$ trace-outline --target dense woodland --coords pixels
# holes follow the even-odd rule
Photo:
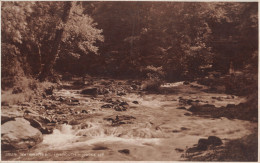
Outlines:
[[[23,75],[30,76],[41,81],[46,80],[49,75],[59,74],[83,75],[88,74],[96,76],[105,76],[121,78],[143,78],[151,71],[158,71],[161,78],[169,81],[190,80],[207,75],[207,72],[212,71],[227,74],[231,68],[237,71],[243,71],[247,73],[257,73],[258,55],[258,28],[257,3],[196,3],[168,2],[52,2],[2,2],[2,26],[1,30],[2,38],[2,83],[9,81]],[[8,83],[1,86],[5,88]]]

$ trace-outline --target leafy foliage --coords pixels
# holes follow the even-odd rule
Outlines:
[[[3,2],[2,9],[2,43],[6,43],[14,46],[19,50],[20,62],[26,74],[30,74],[35,77],[42,72],[52,68],[43,68],[49,64],[54,65],[56,70],[80,75],[88,73],[96,75],[106,75],[114,77],[137,77],[142,79],[145,75],[143,71],[147,66],[161,67],[165,75],[159,77],[172,81],[187,79],[191,80],[206,75],[204,68],[209,66],[213,70],[226,74],[233,63],[235,71],[246,69],[251,72],[257,73],[258,34],[258,26],[257,7],[256,3],[220,2],[98,2],[85,2]],[[64,14],[69,11],[68,20],[64,22]],[[57,40],[57,32],[61,32],[62,38]],[[64,7],[69,3],[72,4],[69,10]]]
[[[63,40],[63,42],[65,42],[67,46],[63,48],[67,48],[65,49],[68,50],[72,48],[76,48],[84,53],[92,52],[97,54],[98,50],[98,47],[93,45],[95,44],[97,40],[104,42],[104,38],[101,34],[102,32],[103,31],[94,27],[97,25],[91,17],[83,13],[83,8],[79,5],[75,4],[72,8],[69,20],[66,24],[65,26],[65,30]]]
[[[52,67],[55,63],[56,58],[58,53],[63,51],[59,51],[59,46],[61,39],[58,38],[63,35],[63,45],[66,45],[65,51],[70,52],[77,53],[76,48],[82,50],[83,54],[89,52],[97,53],[98,49],[94,44],[98,41],[103,41],[104,39],[101,34],[102,30],[96,29],[96,25],[91,17],[82,13],[82,8],[80,11],[80,4],[75,3],[72,7],[71,12],[69,7],[71,2],[2,2],[2,26],[1,30],[2,36],[2,43],[10,44],[20,51],[20,56],[16,56],[23,67],[24,73],[37,77],[38,74],[42,74],[42,72],[51,71]],[[69,17],[68,23],[64,20],[68,18],[64,15],[66,12],[69,14],[68,19]],[[7,67],[7,65],[3,65],[1,66]],[[2,62],[3,64],[7,62]]]

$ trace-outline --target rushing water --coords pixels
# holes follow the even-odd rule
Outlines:
[[[175,109],[179,106],[178,98],[181,97],[187,99],[199,100],[206,103],[213,104],[216,106],[225,106],[228,104],[237,104],[246,100],[239,97],[231,97],[225,94],[220,94],[206,93],[194,88],[178,83],[164,85],[165,88],[174,88],[176,93],[164,95],[160,94],[147,94],[145,95],[131,94],[121,97],[130,104],[130,108],[124,112],[117,112],[112,109],[97,109],[90,113],[89,118],[83,119],[79,125],[70,125],[64,124],[60,125],[49,135],[44,135],[44,139],[42,143],[37,146],[30,152],[46,154],[28,158],[19,157],[20,160],[130,160],[134,161],[139,160],[181,160],[182,153],[179,149],[183,150],[196,144],[200,138],[205,138],[212,135],[220,137],[225,142],[224,140],[240,138],[251,133],[251,131],[257,127],[256,123],[236,119],[232,120],[225,118],[205,118],[194,116],[186,116],[183,114],[190,113],[186,110]],[[75,97],[83,101],[89,99],[83,105],[99,108],[102,103],[95,101],[88,97],[81,96],[77,90],[61,90],[56,94],[69,97]],[[115,118],[117,116],[132,116],[136,118],[129,120],[131,123],[114,126],[103,118],[111,117]],[[223,100],[216,100],[211,97],[219,97]],[[138,101],[140,104],[133,104],[132,101]]]

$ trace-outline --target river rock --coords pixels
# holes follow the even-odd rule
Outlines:
[[[121,149],[123,150],[118,150],[119,153],[128,154],[130,154],[130,150],[128,149]]]
[[[128,108],[129,104],[126,102],[122,102],[118,105],[121,106],[124,108]]]
[[[207,147],[211,145],[214,146],[218,146],[223,144],[221,139],[219,137],[213,136],[209,136],[208,139],[199,139],[197,147],[198,150],[206,150],[209,148]]]
[[[48,95],[52,95],[53,94],[54,86],[52,86],[45,89],[45,94]]]
[[[109,148],[104,146],[100,146],[98,145],[94,147],[93,146],[92,150],[108,150]]]
[[[87,88],[82,90],[81,93],[81,94],[90,95],[96,96],[98,93],[98,89],[94,87],[90,87],[92,88]]]
[[[134,84],[132,84],[131,87],[132,90],[137,90],[138,88],[138,86]]]
[[[227,104],[226,108],[233,108],[237,105],[234,104]]]
[[[178,107],[175,109],[186,110],[186,108],[184,107]]]
[[[208,140],[209,139],[199,139],[197,147],[198,150],[207,150],[207,149],[210,144]]]
[[[42,134],[48,134],[52,133],[53,129],[54,128],[49,128],[48,129],[47,124],[51,122],[51,120],[47,117],[46,117],[39,115],[35,115],[32,114],[28,115],[24,115],[24,119],[25,119],[30,122],[31,126],[32,126],[40,130]]]
[[[72,102],[79,102],[79,100],[74,98],[73,98],[69,101]]]
[[[22,118],[16,118],[15,121],[11,121],[7,122],[1,126],[2,136],[2,150],[21,149],[27,149],[32,147],[36,145],[42,141],[43,140],[42,133],[37,129],[31,126],[30,124],[31,123],[26,120]]]
[[[184,150],[180,148],[176,148],[174,149],[178,152],[184,152]]]
[[[87,115],[88,111],[83,109],[82,111],[81,109],[81,113],[86,113]]]
[[[193,100],[187,99],[185,99],[181,97],[179,97],[179,103],[186,105],[192,105]]]
[[[122,124],[129,124],[133,123],[132,121],[137,118],[135,118],[135,117],[127,115],[120,115],[119,117],[117,114],[115,118],[110,117],[104,118],[104,120],[111,121],[113,127],[114,126],[118,126]]]
[[[140,103],[138,101],[134,101],[131,103],[138,104]]]
[[[102,101],[109,103],[113,103],[113,99],[111,98],[104,98]]]
[[[191,116],[191,114],[189,113],[184,113],[185,116]]]
[[[126,95],[126,93],[122,92],[118,92],[117,95],[120,96]]]
[[[213,145],[214,146],[218,146],[223,144],[221,139],[219,137],[213,136],[209,136],[208,138],[209,144]]]
[[[112,108],[114,106],[110,104],[104,104],[106,105],[102,105],[101,108]]]
[[[197,105],[193,104],[189,109],[189,111],[194,112],[209,112],[214,110],[215,109],[216,109],[215,105],[207,104],[204,105],[196,104]]]
[[[79,125],[81,123],[77,120],[73,119],[74,120],[69,121],[69,125]]]
[[[72,106],[76,106],[81,104],[78,102],[69,102],[71,103],[67,103],[67,105]]]
[[[126,111],[126,108],[122,106],[117,106],[117,105],[112,108],[116,111]]]

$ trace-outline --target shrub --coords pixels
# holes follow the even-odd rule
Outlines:
[[[153,80],[152,79],[144,81],[142,85],[141,86],[141,90],[149,91],[153,92],[154,91],[158,91],[162,83],[162,81],[158,79],[153,79]]]
[[[162,69],[162,67],[147,66],[144,70],[144,71],[146,74],[146,78],[147,78],[146,80],[142,82],[141,89],[147,91],[153,92],[155,91],[159,91],[159,89],[161,85],[163,82],[163,78],[165,74],[164,73]]]

